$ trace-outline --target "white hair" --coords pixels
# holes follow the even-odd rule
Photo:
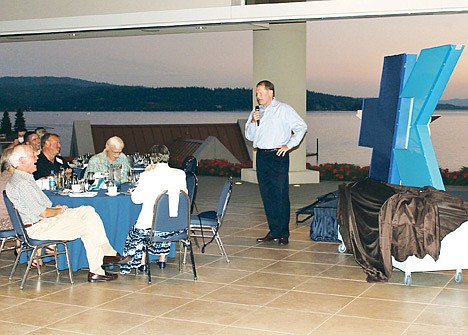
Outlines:
[[[20,163],[20,159],[26,157],[27,157],[27,147],[30,147],[26,145],[18,145],[14,147],[12,152],[9,158],[10,163],[15,169]]]
[[[119,137],[117,136],[113,136],[106,141],[106,145],[113,148],[123,149],[124,148],[124,144],[123,140]]]

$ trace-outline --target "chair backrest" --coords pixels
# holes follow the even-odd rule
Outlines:
[[[6,194],[4,190],[3,195],[4,201],[13,227],[16,232],[16,234],[21,241],[24,242],[28,243],[29,239],[27,232],[24,226],[21,218],[18,212]]]
[[[222,224],[228,204],[231,196],[232,190],[232,179],[230,176],[226,181],[222,190],[219,201],[218,200],[217,212],[218,222]]]
[[[155,202],[153,216],[153,222],[150,236],[152,237],[154,231],[161,232],[172,232],[185,230],[188,236],[190,233],[189,227],[190,221],[190,200],[187,194],[183,190],[179,190],[178,216],[174,217],[170,217],[169,212],[169,195],[167,189],[158,196]]]
[[[195,173],[197,166],[198,162],[196,157],[194,156],[187,156],[183,161],[181,167],[183,170],[187,172],[188,171]]]
[[[194,173],[190,171],[186,171],[186,181],[188,193],[189,199],[190,197],[190,203],[191,207],[190,208],[190,212],[193,213],[193,209],[194,209],[197,192],[198,186],[198,181],[197,177]]]

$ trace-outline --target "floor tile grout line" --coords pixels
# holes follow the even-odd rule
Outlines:
[[[407,331],[414,323],[415,325],[416,319],[417,321],[419,317],[423,315],[424,311],[425,313],[429,307],[429,306],[433,306],[432,302],[438,297],[443,290],[447,288],[447,287],[451,281],[450,279],[443,287],[440,287],[439,291],[437,295],[438,296],[433,297],[420,312],[414,319],[412,323],[408,326],[402,334],[404,335]],[[458,306],[456,307],[461,307],[459,306]]]
[[[376,283],[372,284],[367,288],[341,308],[336,311],[335,313],[325,320],[312,331],[308,334],[311,334],[327,322],[332,318],[336,316],[340,316],[339,313],[341,311],[351,304],[355,301],[366,292],[372,288],[375,284]]]

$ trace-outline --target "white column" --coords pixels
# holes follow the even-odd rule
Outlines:
[[[252,87],[254,88],[260,80],[270,80],[275,86],[275,94],[278,99],[291,105],[305,121],[306,119],[306,22],[270,24],[269,30],[253,31],[253,80]],[[290,157],[290,184],[319,183],[319,176],[317,171],[306,170],[306,139],[304,138],[299,147],[292,151]],[[242,169],[241,180],[257,183],[255,165],[252,169]],[[253,89],[253,102],[255,106],[255,89]]]

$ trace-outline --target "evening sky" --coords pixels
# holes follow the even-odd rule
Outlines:
[[[152,87],[185,87],[189,86],[218,87],[252,87],[252,31],[211,33],[84,39],[59,41],[0,43],[0,76],[50,76],[78,78],[93,81],[125,85],[138,85]],[[405,53],[419,54],[421,49],[448,44],[468,44],[468,14],[443,15],[314,21],[307,23],[307,89],[324,93],[357,97],[374,97],[378,95],[380,78],[384,56]],[[468,98],[468,47],[462,55],[445,91],[443,99]],[[264,57],[274,57],[266,49]]]

